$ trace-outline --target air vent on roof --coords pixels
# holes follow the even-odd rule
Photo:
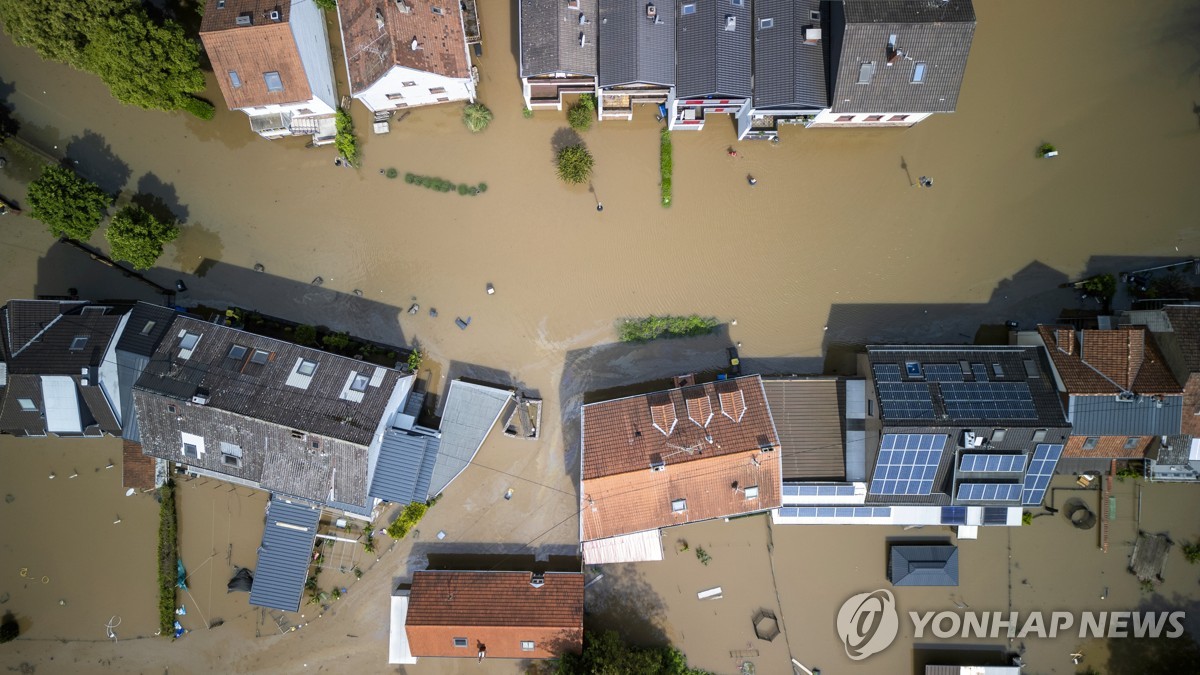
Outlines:
[[[1122,391],[1116,395],[1116,401],[1121,402],[1136,402],[1137,396],[1134,392],[1130,391]]]
[[[664,471],[666,466],[664,461],[660,455],[657,454],[651,457],[650,467],[651,471],[655,472]]]
[[[726,17],[725,22],[725,31],[736,31],[736,17],[731,15]]]
[[[202,390],[198,390],[192,397],[191,402],[197,405],[206,405],[209,401],[209,392]]]
[[[545,583],[544,578],[544,574],[540,573],[531,573],[530,585],[535,588],[539,588],[543,587]]]
[[[404,14],[408,14],[412,12],[412,7],[402,0],[396,0],[395,4],[398,11]]]
[[[236,19],[236,24],[239,26],[248,26],[252,25],[252,16],[249,14],[240,14]]]
[[[269,11],[269,18],[273,21],[277,22],[281,20],[281,15],[280,11],[276,10]]]
[[[657,16],[657,11],[655,5],[649,2],[646,6],[646,15],[648,19],[653,19]]]

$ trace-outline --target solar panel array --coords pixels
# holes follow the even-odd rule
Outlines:
[[[778,514],[782,517],[813,518],[886,518],[891,517],[891,507],[781,507]]]
[[[928,381],[947,382],[960,382],[964,381],[962,371],[959,365],[955,364],[926,364],[924,368],[926,378]]]
[[[947,413],[953,418],[978,419],[1037,419],[1037,413],[1028,384],[1023,382],[995,383],[976,383],[941,383],[941,390]]]
[[[1022,473],[1025,467],[1025,455],[977,454],[964,454],[959,469],[966,472],[989,472]]]
[[[890,420],[899,419],[934,419],[934,408],[928,384],[924,383],[896,382],[878,382],[878,388],[883,417]]]
[[[1064,445],[1054,444],[1040,444],[1036,447],[1030,462],[1029,469],[1024,481],[1022,503],[1026,505],[1040,505],[1044,498],[1045,493],[1056,467],[1057,462],[1061,457]]]
[[[957,497],[958,501],[1015,501],[1021,499],[1022,493],[1022,484],[1018,483],[1007,484],[989,483],[960,483]]]
[[[932,492],[934,480],[948,436],[942,434],[886,434],[882,437],[881,446],[870,487],[870,494],[893,495],[928,495]]]
[[[971,370],[977,382],[985,382],[989,381],[988,372],[986,365],[981,363],[971,363]]]
[[[963,506],[945,506],[941,508],[941,524],[952,525],[966,525],[967,507]]]
[[[876,382],[899,382],[902,380],[900,372],[900,366],[897,364],[891,364],[881,363],[879,364],[874,364],[873,369],[875,376]]]
[[[852,496],[856,493],[853,485],[789,485],[785,484],[783,487],[783,496],[805,496],[828,497],[841,497]]]
[[[984,507],[982,520],[984,525],[1007,525],[1008,515],[1008,508],[1004,507]]]

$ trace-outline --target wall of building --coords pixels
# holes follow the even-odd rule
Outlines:
[[[117,363],[116,348],[117,343],[131,315],[127,312],[121,318],[119,323],[114,332],[98,370],[97,383],[109,404],[114,416],[119,424],[123,426],[127,423],[122,417],[124,405],[120,397],[119,380],[119,372]]]
[[[460,79],[447,77],[433,73],[395,66],[387,74],[366,90],[354,96],[362,102],[372,111],[382,111],[457,101],[473,101],[475,96],[475,86],[471,78]],[[440,88],[445,91],[435,93],[431,91]],[[397,95],[401,98],[388,98]]]
[[[324,18],[324,12],[310,0],[293,0],[291,4],[289,23],[312,91],[313,101],[307,107],[314,115],[333,114],[337,104],[332,60]]]

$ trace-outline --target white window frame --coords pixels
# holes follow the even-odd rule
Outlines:
[[[305,377],[312,377],[314,374],[319,364],[316,362],[301,358],[300,362],[297,366],[296,373]],[[305,372],[306,366],[310,366],[308,372]]]
[[[748,500],[751,499],[758,499],[760,494],[759,487],[760,486],[755,485],[749,486],[744,489],[744,498]]]
[[[17,399],[22,411],[27,412],[35,412],[39,410],[33,399],[24,397],[23,397]]]
[[[180,450],[184,457],[192,458],[184,453],[186,446],[191,445],[195,446],[197,450],[197,457],[194,459],[202,459],[206,453],[204,437],[186,432],[181,432],[181,443]]]
[[[531,641],[521,640],[521,647],[522,651],[534,651],[536,647],[535,641]]]
[[[682,498],[678,499],[671,500],[671,508],[673,513],[681,513],[686,512],[687,508],[687,502],[686,498]]]
[[[454,647],[459,648],[467,648],[469,645],[469,640],[465,637],[452,637]]]

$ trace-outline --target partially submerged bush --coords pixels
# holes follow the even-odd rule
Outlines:
[[[715,318],[693,315],[687,316],[653,316],[635,319],[627,319],[622,322],[619,329],[619,337],[621,342],[645,342],[661,337],[690,337],[711,333],[718,324]]]
[[[391,538],[399,540],[404,538],[408,533],[421,519],[429,508],[426,504],[417,502],[407,505],[396,519],[387,529],[387,533]]]

